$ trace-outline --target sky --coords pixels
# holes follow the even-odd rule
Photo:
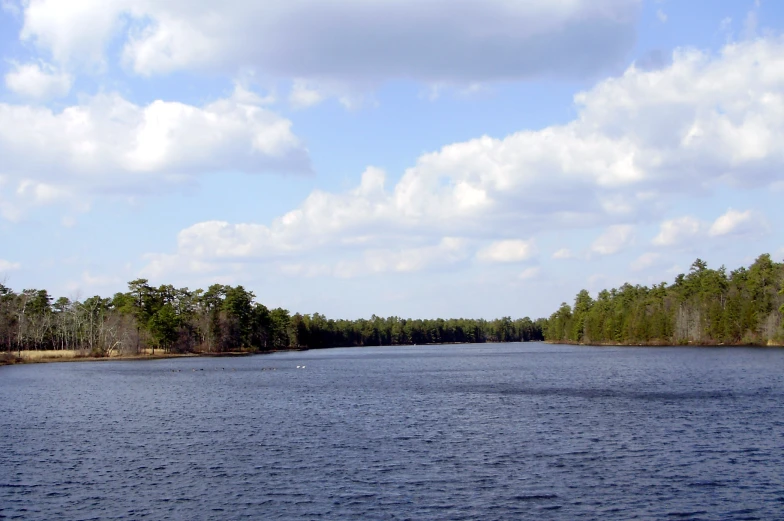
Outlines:
[[[784,260],[784,13],[784,3],[772,0],[289,0],[285,2],[237,0],[0,0],[0,282],[16,290],[35,288],[76,299],[124,291],[135,278],[194,289],[216,283],[245,286],[266,306],[343,318],[379,317],[546,317],[583,288],[593,293],[628,282],[647,285],[671,281],[697,258],[735,270],[765,252]]]

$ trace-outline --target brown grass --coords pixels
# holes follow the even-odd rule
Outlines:
[[[18,351],[14,351],[10,353],[1,353],[0,365],[5,365],[17,363],[32,363],[55,362],[80,361],[121,360],[141,360],[203,356],[210,356],[206,353],[190,353],[186,354],[170,353],[164,353],[161,349],[156,349],[154,356],[151,349],[142,349],[139,354],[132,354],[114,353],[109,357],[103,357],[97,358],[90,356],[89,352],[82,350],[21,350],[21,357],[17,357]],[[236,355],[241,353],[231,353]],[[224,353],[225,356],[230,353]]]
[[[75,350],[21,350],[21,358],[27,361],[34,362],[32,361],[55,360],[62,359],[77,358],[82,352]]]
[[[21,358],[28,362],[32,362],[48,360],[59,360],[81,358],[91,358],[89,351],[81,350],[21,350]],[[142,349],[138,355],[130,355],[113,352],[110,358],[132,358],[152,356],[152,349]],[[164,354],[162,350],[158,349],[155,352],[156,357]],[[16,355],[18,351],[14,351],[12,354]]]

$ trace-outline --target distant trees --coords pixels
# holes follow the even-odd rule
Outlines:
[[[543,340],[544,320],[502,318],[493,321],[462,319],[413,320],[396,317],[349,320],[334,320],[317,313],[311,315],[293,314],[282,308],[270,309],[255,300],[255,295],[241,286],[215,284],[195,291],[170,285],[152,286],[146,278],[128,282],[128,291],[117,293],[111,298],[94,296],[79,302],[63,297],[53,300],[46,290],[25,290],[18,294],[0,283],[0,349],[5,351],[22,350],[72,349],[96,356],[106,356],[113,353],[136,354],[158,350],[165,352],[195,352],[262,351],[282,349],[445,343],[501,342]]]
[[[292,317],[293,345],[313,347],[352,346],[404,345],[417,344],[452,343],[514,342],[543,340],[542,321],[533,322],[529,317],[516,320],[506,317],[491,321],[468,319],[423,319],[414,320],[395,317],[382,318],[374,315],[369,319],[361,319],[353,321],[327,319],[322,315],[297,315]]]
[[[626,284],[616,289],[601,291],[594,301],[584,289],[577,294],[573,308],[565,303],[551,315],[544,328],[546,340],[592,343],[647,344],[765,344],[772,340],[782,340],[782,316],[784,312],[784,264],[773,262],[769,254],[762,254],[748,269],[740,268],[727,274],[726,268],[710,269],[702,259],[695,260],[688,273],[678,275],[669,287],[664,283],[650,287]]]
[[[149,351],[190,352],[267,351],[280,349],[449,343],[471,343],[549,340],[559,342],[637,344],[765,344],[772,340],[784,342],[784,264],[775,262],[765,253],[750,266],[729,272],[723,267],[711,270],[701,258],[694,261],[688,273],[678,275],[672,284],[661,283],[651,287],[627,284],[597,293],[596,299],[582,289],[571,305],[565,302],[547,319],[514,319],[507,317],[489,321],[480,319],[406,319],[396,316],[384,318],[373,315],[368,319],[334,320],[319,314],[293,314],[282,308],[269,309],[244,287],[216,284],[195,291],[170,285],[152,286],[146,278],[128,282],[128,290],[107,298],[95,296],[79,301],[62,297],[55,299],[45,290],[27,289],[17,293],[0,282],[0,351],[72,349],[99,357],[114,353],[139,354]]]

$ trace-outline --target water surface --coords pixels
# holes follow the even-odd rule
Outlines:
[[[0,368],[0,518],[43,519],[679,519],[784,519],[784,350],[732,348],[598,348],[523,343],[325,350],[228,359],[203,358],[129,362],[43,364]]]

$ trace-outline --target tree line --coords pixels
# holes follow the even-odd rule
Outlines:
[[[146,278],[128,282],[128,291],[116,293],[112,298],[94,296],[81,301],[61,297],[55,300],[46,290],[27,289],[17,293],[0,283],[0,349],[7,352],[26,350],[77,350],[93,356],[107,356],[113,354],[139,354],[157,350],[169,353],[253,351],[258,352],[284,349],[451,343],[511,342],[543,340],[544,320],[502,318],[497,320],[443,319],[414,320],[397,317],[344,320],[329,319],[320,314],[292,314],[284,308],[270,309],[256,301],[255,295],[241,286],[215,284],[206,289],[191,290],[170,285],[152,286]]]
[[[703,260],[698,259],[692,264],[688,274],[679,274],[671,285],[663,283],[651,287],[625,284],[618,288],[599,292],[595,300],[585,289],[577,293],[573,307],[564,302],[548,319],[544,328],[546,340],[553,342],[678,345],[682,344],[729,345],[763,345],[783,342],[782,319],[784,312],[784,264],[774,262],[769,254],[762,254],[748,268],[742,267],[728,273],[725,266],[711,270]]]

